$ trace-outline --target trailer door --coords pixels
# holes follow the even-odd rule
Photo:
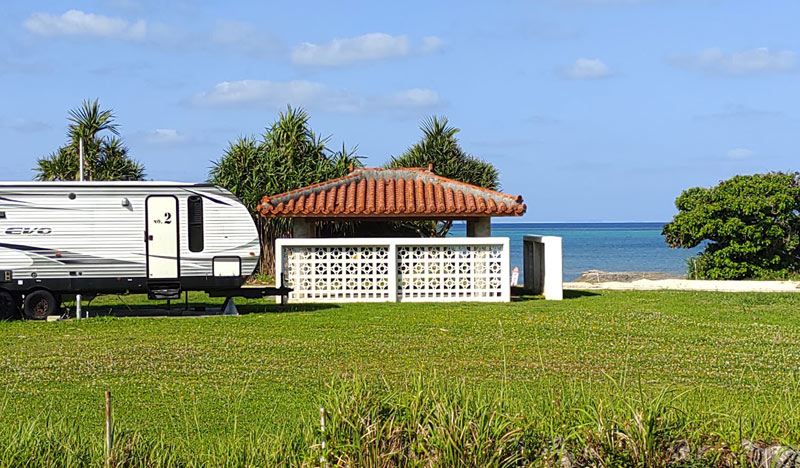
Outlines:
[[[176,197],[169,195],[154,195],[146,198],[146,230],[147,264],[148,280],[179,279],[179,244],[178,215],[178,201]]]

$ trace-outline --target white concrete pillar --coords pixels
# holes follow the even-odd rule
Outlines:
[[[525,289],[534,294],[543,294],[546,300],[563,300],[563,294],[562,238],[555,236],[524,235],[523,240],[523,272]]]
[[[491,217],[482,217],[480,218],[471,218],[467,220],[467,237],[491,237]]]

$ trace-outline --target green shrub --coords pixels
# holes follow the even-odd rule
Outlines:
[[[672,221],[664,226],[663,232],[670,247],[692,248],[705,243],[705,250],[690,262],[689,277],[701,279],[786,279],[797,275],[800,270],[800,175],[796,173],[769,173],[734,177],[710,188],[692,188],[684,191],[674,202],[679,211]]]

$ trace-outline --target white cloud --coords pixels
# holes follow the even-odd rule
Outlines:
[[[604,78],[610,76],[611,72],[608,66],[601,59],[595,59],[579,58],[571,65],[560,70],[559,74],[565,78],[577,80],[586,80]]]
[[[434,107],[441,103],[441,100],[437,92],[429,89],[416,88],[396,93],[391,97],[388,104],[405,107],[417,108]]]
[[[35,34],[48,37],[59,36],[71,36],[102,37],[123,39],[142,40],[147,36],[147,24],[143,19],[132,23],[124,19],[89,13],[72,9],[60,15],[52,15],[48,13],[34,13],[24,20],[23,25],[27,30]]]
[[[442,48],[444,44],[443,40],[436,36],[428,36],[423,38],[422,45],[422,51],[426,53],[433,52]]]
[[[231,82],[227,81],[216,84],[212,90],[198,95],[195,99],[196,103],[215,105],[236,105],[261,104],[281,106],[288,102],[302,105],[307,102],[319,99],[325,95],[326,87],[316,82],[304,81],[276,82],[265,80],[241,80]]]
[[[258,107],[281,108],[288,104],[318,109],[326,112],[343,113],[352,113],[370,111],[404,110],[430,108],[441,105],[442,101],[436,92],[428,89],[410,89],[386,96],[362,96],[346,90],[331,88],[318,82],[302,81],[277,82],[265,80],[240,80],[242,81],[221,82],[208,91],[200,93],[194,97],[193,103],[198,105],[238,107]]]
[[[394,36],[383,33],[372,33],[356,37],[343,39],[336,39],[324,44],[303,43],[294,48],[291,55],[292,62],[298,65],[323,66],[341,66],[361,62],[408,55],[411,49],[410,42],[406,36]]]
[[[744,148],[736,148],[728,151],[727,156],[732,159],[736,159],[739,160],[743,159],[747,159],[751,157],[755,154],[752,150]]]
[[[669,60],[678,67],[711,73],[733,75],[741,75],[771,72],[786,72],[796,70],[797,66],[796,54],[792,51],[785,50],[781,51],[774,51],[766,47],[762,47],[739,52],[727,53],[717,48],[706,49],[696,54],[674,56]]]
[[[147,133],[145,140],[147,143],[156,144],[170,144],[182,142],[187,139],[184,134],[174,129],[156,129]]]
[[[141,44],[178,51],[195,50],[215,52],[243,54],[259,57],[273,56],[282,51],[283,45],[279,39],[268,32],[249,23],[233,21],[220,21],[211,29],[192,31],[171,27],[161,23],[148,23],[143,20],[133,21],[74,10],[70,10],[60,15],[54,15],[47,13],[34,13],[23,21],[23,26],[32,33],[46,37],[101,37],[135,41]]]

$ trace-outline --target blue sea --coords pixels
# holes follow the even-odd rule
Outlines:
[[[579,277],[582,272],[594,269],[606,271],[638,271],[661,272],[685,275],[687,270],[687,259],[699,253],[702,248],[688,249],[672,249],[667,246],[661,233],[663,223],[492,223],[492,236],[510,237],[510,257],[512,270],[516,265],[522,272],[522,236],[528,234],[562,236],[563,260],[563,275],[565,281],[572,281]],[[465,236],[466,223],[455,223],[449,234],[456,236]]]

